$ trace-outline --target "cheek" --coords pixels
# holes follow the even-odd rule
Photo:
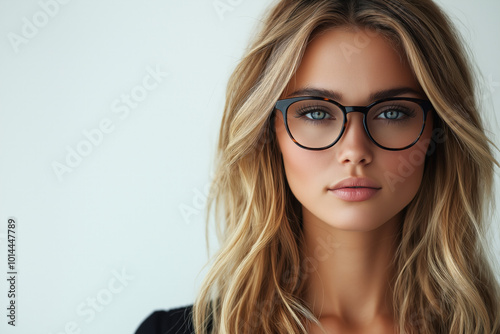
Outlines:
[[[281,151],[287,179],[290,185],[301,179],[302,177],[307,175],[306,171],[304,168],[302,161],[306,160],[307,151],[300,148],[293,142],[289,136],[283,123],[281,114],[279,117],[276,117],[276,135],[280,151]]]
[[[326,170],[331,161],[328,160],[326,155],[321,152],[303,149],[294,143],[289,136],[284,125],[281,114],[276,116],[275,123],[276,136],[279,148],[281,152],[287,180],[293,193],[298,198],[302,197],[300,193],[304,193],[314,185],[319,182],[318,175]]]
[[[390,189],[394,191],[399,188],[407,189],[412,192],[416,193],[422,181],[422,177],[428,150],[432,151],[435,144],[431,140],[433,124],[432,114],[429,112],[425,128],[419,141],[413,146],[406,150],[394,152],[384,150],[382,160],[384,165],[383,167],[386,171],[384,175]]]
[[[421,138],[417,144],[406,150],[398,152],[394,152],[386,151],[380,161],[382,161],[384,173],[384,180],[389,190],[398,192],[405,198],[413,198],[420,186],[425,165],[425,162],[430,141],[430,138]]]

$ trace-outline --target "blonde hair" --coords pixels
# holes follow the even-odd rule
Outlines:
[[[493,170],[495,161],[490,148],[492,144],[485,135],[474,97],[474,78],[459,36],[441,9],[430,0],[323,0],[309,1],[285,0],[278,3],[270,12],[252,45],[233,73],[228,83],[225,109],[220,132],[216,172],[211,192],[221,240],[221,247],[204,282],[193,310],[196,333],[306,333],[310,322],[319,323],[302,299],[306,273],[303,268],[301,207],[288,187],[274,133],[272,112],[275,104],[298,67],[308,42],[313,34],[324,29],[340,26],[367,27],[383,34],[399,45],[421,86],[435,110],[434,129],[441,129],[441,139],[431,143],[433,153],[427,155],[423,180],[417,195],[407,207],[400,233],[400,243],[394,261],[398,272],[393,285],[396,321],[400,333],[500,333],[500,297],[499,288],[484,246],[487,205],[491,203]]]

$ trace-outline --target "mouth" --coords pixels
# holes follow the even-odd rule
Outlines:
[[[347,201],[364,201],[369,199],[376,195],[382,188],[374,181],[368,178],[355,178],[351,177],[343,180],[337,183],[333,186],[328,188],[328,192],[341,199]]]
[[[342,187],[334,189],[331,190],[344,189],[358,189],[362,188],[375,189],[379,189],[381,188],[372,187],[356,186],[348,186],[350,187],[345,186],[347,187]]]
[[[377,194],[381,188],[366,187],[356,186],[351,187],[345,187],[327,190],[336,197],[341,199],[345,201],[354,202],[359,202],[368,200]]]
[[[344,186],[346,187],[341,187],[330,189],[327,190],[332,191],[346,189],[372,189],[377,190],[381,189],[381,187],[377,187],[359,186]]]

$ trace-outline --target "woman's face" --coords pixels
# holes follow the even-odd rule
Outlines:
[[[371,141],[364,130],[362,113],[354,112],[348,114],[346,129],[340,140],[329,149],[318,151],[306,150],[296,145],[287,134],[281,113],[276,112],[276,133],[284,164],[287,179],[293,193],[302,205],[304,222],[323,223],[342,230],[369,231],[377,228],[391,220],[399,220],[401,211],[414,197],[420,185],[424,168],[424,162],[432,127],[432,117],[428,116],[426,126],[419,142],[410,148],[400,151],[391,151],[380,148]],[[391,97],[408,97],[426,99],[405,58],[385,37],[371,30],[349,28],[335,28],[317,35],[309,44],[298,70],[288,85],[282,98],[302,96],[307,88],[307,96],[318,89],[319,96],[326,91],[335,96],[335,100],[345,106],[365,106],[389,91],[401,90]],[[348,180],[348,185],[337,184]]]

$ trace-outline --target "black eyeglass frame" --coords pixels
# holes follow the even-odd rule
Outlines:
[[[361,112],[363,115],[363,124],[365,131],[372,142],[377,146],[383,149],[393,151],[398,151],[407,149],[416,144],[420,138],[425,128],[428,110],[429,111],[433,109],[431,102],[427,100],[415,98],[403,97],[394,97],[378,100],[366,106],[344,106],[334,100],[315,96],[303,96],[299,97],[295,97],[278,100],[275,105],[275,110],[281,111],[287,132],[292,141],[300,147],[309,150],[325,150],[335,145],[342,137],[345,131],[347,122],[347,114],[353,112]],[[304,100],[315,100],[326,101],[334,104],[340,108],[344,115],[343,120],[342,129],[338,137],[334,141],[334,142],[326,146],[318,148],[310,148],[299,143],[292,135],[288,126],[287,113],[289,106],[296,102]],[[412,143],[402,148],[390,148],[383,146],[376,142],[369,132],[366,121],[366,115],[373,106],[388,101],[410,101],[419,104],[423,112],[423,118],[422,127],[418,136]]]

